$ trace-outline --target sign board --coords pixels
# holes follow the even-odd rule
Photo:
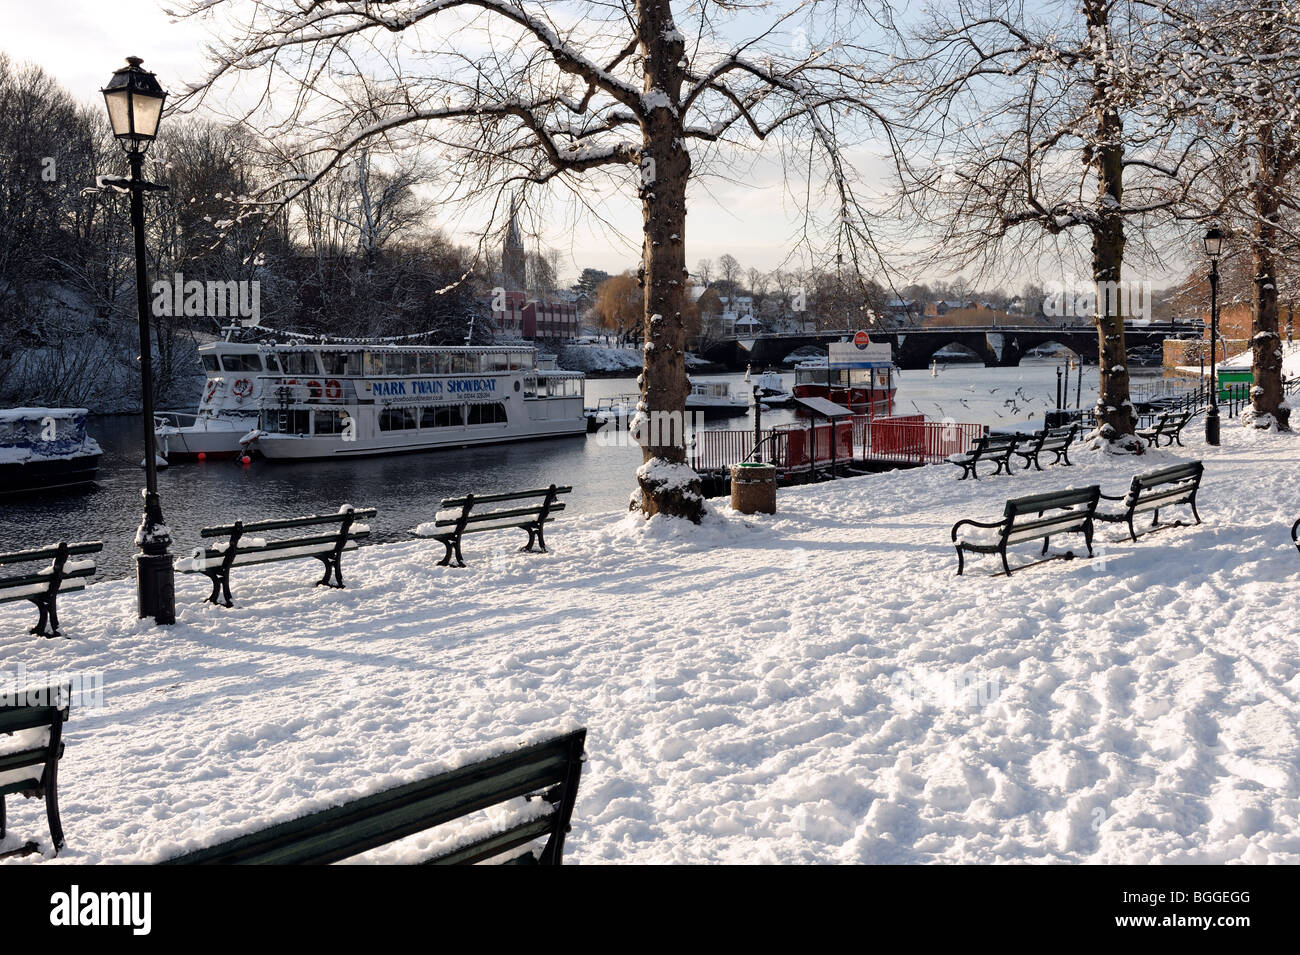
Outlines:
[[[888,342],[876,343],[871,341],[865,332],[858,332],[854,337],[854,341],[830,343],[828,347],[829,367],[836,368],[872,367],[884,364],[888,365],[892,363],[892,345]],[[860,339],[866,340],[859,344]]]
[[[498,379],[492,378],[418,378],[414,379],[397,379],[371,380],[366,383],[366,390],[375,398],[405,399],[422,398],[431,398],[449,401],[459,398],[471,399],[497,396]]]

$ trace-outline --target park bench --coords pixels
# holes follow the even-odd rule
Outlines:
[[[1192,412],[1182,412],[1163,412],[1158,415],[1155,425],[1147,428],[1139,428],[1136,433],[1147,441],[1148,446],[1159,447],[1162,438],[1167,439],[1167,445],[1176,443],[1181,446],[1180,432],[1192,416]]]
[[[1024,442],[1017,445],[1013,452],[1017,456],[1024,459],[1024,465],[1027,469],[1032,464],[1035,469],[1041,471],[1040,454],[1051,452],[1054,456],[1051,465],[1060,464],[1071,466],[1068,456],[1068,450],[1077,435],[1079,428],[1077,424],[1066,427],[1046,428],[1029,436]]]
[[[84,590],[87,579],[96,572],[96,564],[93,557],[69,562],[69,557],[81,557],[103,551],[103,542],[89,542],[71,543],[61,542],[56,545],[10,553],[0,554],[0,566],[50,560],[49,566],[36,571],[0,578],[0,603],[26,599],[35,604],[39,613],[38,623],[28,632],[48,637],[61,635],[57,609],[57,598],[60,593]]]
[[[964,480],[968,477],[978,479],[977,466],[982,461],[994,462],[996,467],[992,474],[1011,473],[1012,469],[1011,455],[1020,439],[1016,434],[991,433],[978,438],[969,452],[951,455],[947,458],[948,462],[960,466],[963,470],[960,480]]]
[[[1181,505],[1190,505],[1196,524],[1202,523],[1196,508],[1196,496],[1203,473],[1203,462],[1196,461],[1166,467],[1135,475],[1127,492],[1118,496],[1102,494],[1102,500],[1122,502],[1123,510],[1116,512],[1099,512],[1094,515],[1096,520],[1112,523],[1127,523],[1131,540],[1138,540],[1133,520],[1138,513],[1153,511],[1152,529],[1160,526],[1159,517],[1161,509]],[[1185,526],[1179,520],[1170,526]]]
[[[464,534],[515,528],[525,529],[529,535],[528,543],[518,549],[522,552],[533,552],[535,543],[540,552],[547,552],[544,536],[544,526],[554,512],[565,509],[565,504],[558,500],[559,495],[570,493],[573,487],[552,485],[547,488],[518,492],[483,495],[469,494],[462,498],[441,500],[440,509],[462,509],[458,516],[437,519],[433,522],[419,525],[411,532],[418,537],[436,539],[445,545],[446,553],[437,565],[465,567],[461,550],[461,539]],[[518,502],[531,502],[523,506],[513,506]],[[504,508],[491,506],[505,504]]]
[[[69,715],[72,688],[70,683],[30,690],[0,691],[0,840],[6,833],[5,797],[10,794],[45,798],[48,823],[55,854],[65,846],[57,799],[57,765],[64,751],[62,728]],[[6,854],[29,854],[36,851],[36,843],[29,843]]]
[[[999,554],[1008,577],[1012,572],[1007,555],[1008,545],[1039,539],[1043,541],[1042,554],[1046,554],[1052,536],[1067,533],[1083,533],[1088,550],[1088,556],[1092,556],[1093,519],[1100,494],[1100,486],[1093,485],[1085,488],[1035,494],[1009,500],[1005,503],[1003,519],[995,522],[961,520],[953,526],[951,536],[959,558],[957,575],[964,573],[964,551]],[[974,528],[974,532],[958,535],[963,526]],[[1073,553],[1068,551],[1065,558],[1072,559]]]
[[[580,777],[586,729],[579,730],[425,779],[392,788],[238,837],[229,841],[165,860],[162,864],[329,864],[518,798],[549,804],[549,810],[528,812],[527,818],[504,829],[462,841],[424,860],[420,864],[470,864],[493,858],[545,836],[546,842],[539,852],[531,850],[503,861],[522,864],[560,865]]]
[[[176,571],[183,573],[202,573],[211,580],[213,589],[207,601],[233,607],[230,586],[230,572],[233,567],[267,563],[309,557],[322,561],[325,575],[315,584],[339,588],[344,586],[341,571],[341,556],[344,551],[357,549],[359,540],[369,536],[371,529],[355,520],[376,516],[376,509],[358,510],[346,505],[336,514],[277,519],[204,528],[199,532],[202,538],[224,537],[228,539],[196,549],[191,558],[179,558],[175,563]],[[308,535],[271,540],[245,536],[273,530],[327,526],[337,525]]]

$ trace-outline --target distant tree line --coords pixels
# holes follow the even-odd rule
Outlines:
[[[293,153],[241,126],[185,117],[168,117],[146,160],[145,177],[169,188],[145,198],[149,281],[258,282],[261,324],[312,335],[395,336],[433,330],[428,342],[463,342],[473,319],[476,341],[491,335],[486,303],[492,267],[429,225],[429,208],[420,191],[434,174],[429,166],[363,149],[271,215],[260,215],[254,198],[266,183],[309,173]],[[94,187],[98,177],[127,175],[125,160],[109,129],[100,104],[79,102],[37,66],[22,66],[0,53],[0,399],[7,403],[75,405],[123,410],[135,401],[136,308],[129,214],[126,196]],[[194,385],[196,343],[219,332],[230,315],[154,314],[155,385],[163,402],[189,402]],[[554,283],[554,267],[542,260],[533,271]]]

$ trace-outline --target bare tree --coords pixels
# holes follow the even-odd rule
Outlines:
[[[1300,238],[1294,224],[1300,211],[1300,6],[1278,0],[1218,0],[1166,5],[1165,11],[1180,40],[1168,79],[1174,92],[1186,100],[1213,156],[1222,164],[1202,195],[1205,215],[1239,225],[1253,265],[1252,308],[1252,410],[1242,417],[1247,424],[1289,430],[1290,410],[1284,400],[1279,312],[1279,266],[1285,259],[1284,244]]]
[[[1044,252],[1070,250],[1064,238],[1077,229],[1090,239],[1090,279],[1095,288],[1100,374],[1096,437],[1114,450],[1141,453],[1144,445],[1135,435],[1124,334],[1129,302],[1122,279],[1131,223],[1138,238],[1179,210],[1196,175],[1188,170],[1192,150],[1174,151],[1175,125],[1165,108],[1149,99],[1161,36],[1156,12],[1137,0],[1066,0],[1030,10],[1021,0],[976,0],[955,6],[936,5],[915,33],[917,49],[902,58],[897,75],[906,86],[915,155],[938,156],[936,163],[911,169],[906,201],[937,229],[937,245],[951,267],[1031,259]]]
[[[798,181],[822,185],[812,204],[833,207],[832,232],[852,250],[865,247],[866,217],[845,152],[882,121],[865,86],[871,53],[861,39],[874,31],[869,0],[794,0],[760,12],[743,5],[681,5],[690,22],[680,30],[670,0],[535,2],[524,0],[340,0],[326,4],[286,0],[188,0],[188,14],[218,17],[234,27],[207,76],[181,105],[193,105],[215,84],[239,72],[257,73],[306,153],[321,159],[321,173],[370,140],[411,136],[438,145],[459,203],[486,203],[501,217],[506,195],[545,186],[562,189],[599,215],[598,186],[638,188],[643,213],[644,357],[639,414],[681,420],[686,395],[684,299],[687,185],[705,163],[730,161],[737,143],[773,139],[787,160],[804,164]],[[651,427],[632,505],[647,515],[663,513],[698,520],[704,511],[699,479],[687,462],[681,428]],[[752,31],[737,43],[722,37]],[[286,195],[307,186],[286,183]]]

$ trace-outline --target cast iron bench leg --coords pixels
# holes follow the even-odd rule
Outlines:
[[[958,544],[956,548],[958,559],[958,566],[957,575],[960,576],[963,574],[964,564],[964,553],[963,548]]]
[[[438,539],[443,543],[446,551],[443,559],[437,562],[439,566],[449,566],[462,567],[466,566],[462,556],[459,535],[449,535]],[[455,563],[451,563],[454,555]]]
[[[65,846],[65,840],[58,806],[57,787],[57,771],[60,753],[62,746],[61,738],[63,721],[61,711],[56,711],[50,728],[49,753],[42,780],[45,791],[45,797],[48,821],[55,855]]]
[[[1012,571],[1009,565],[1005,544],[1003,545],[999,552],[1004,569],[1007,576],[1011,576]]]

